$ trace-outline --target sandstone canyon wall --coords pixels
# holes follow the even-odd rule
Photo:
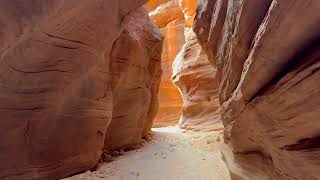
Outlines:
[[[120,36],[114,44],[111,54],[111,87],[113,91],[113,110],[112,119],[106,133],[105,146],[106,149],[117,149],[138,144],[142,136],[147,134],[152,126],[152,122],[156,115],[158,110],[158,92],[161,76],[161,62],[162,36],[158,29],[150,22],[146,8],[141,8],[133,13],[129,18],[129,22]]]
[[[155,24],[161,31],[164,37],[163,48],[161,62],[162,69],[163,73],[159,91],[159,111],[156,118],[154,122],[154,126],[156,127],[172,125],[176,125],[180,119],[182,106],[182,99],[180,94],[178,90],[174,85],[171,80],[172,72],[172,65],[175,58],[178,53],[185,42],[184,31],[184,27],[185,21],[184,14],[179,4],[179,0],[148,0],[147,6],[149,11],[149,15],[152,20]]]
[[[163,75],[159,93],[160,105],[159,113],[156,118],[154,126],[175,125],[180,118],[180,127],[188,129],[199,130],[213,130],[222,129],[218,99],[217,98],[217,86],[215,82],[215,73],[216,69],[210,65],[208,59],[199,44],[192,29],[192,26],[198,4],[198,0],[162,0],[164,1],[150,0],[147,5],[150,12],[149,14],[151,18],[164,34],[164,45],[162,55],[162,63]],[[181,103],[181,95],[183,100]]]
[[[177,56],[174,62],[172,79],[175,85],[179,88],[183,98],[183,106],[182,115],[179,124],[180,127],[186,129],[199,130],[203,131],[205,130],[209,131],[214,130],[222,130],[223,126],[221,122],[220,105],[218,99],[218,86],[215,79],[216,73],[216,69],[209,62],[206,53],[202,49],[196,38],[195,34],[191,31],[187,33],[192,33],[180,52]]]
[[[176,57],[173,66],[173,73],[172,80],[177,87],[178,87],[183,98],[183,106],[182,115],[179,124],[181,128],[196,130],[219,130],[223,129],[220,116],[220,106],[218,100],[218,86],[215,79],[216,75],[216,68],[209,63],[208,58],[206,54],[201,47],[192,28],[193,21],[196,14],[196,10],[198,5],[198,0],[180,0],[180,5],[186,20],[184,33],[186,42],[179,53]]]
[[[161,37],[159,33],[149,21],[145,9],[139,9],[145,2],[141,0],[116,0],[100,1],[84,0],[80,2],[73,0],[49,0],[22,1],[2,0],[0,4],[0,100],[0,112],[1,116],[0,125],[0,179],[55,179],[92,168],[99,159],[103,148],[113,148],[134,144],[147,132],[157,111],[157,93],[161,71],[160,67]]]
[[[242,167],[247,169],[258,168],[261,173],[267,174],[266,179],[302,179],[315,180],[320,178],[320,124],[319,120],[320,114],[320,90],[319,86],[320,78],[320,51],[319,47],[320,41],[320,1],[314,0],[297,1],[283,0],[203,0],[198,9],[194,29],[201,45],[206,52],[210,61],[217,69],[216,75],[219,85],[219,100],[222,107],[222,118],[225,128],[225,139],[231,144],[236,160]]]

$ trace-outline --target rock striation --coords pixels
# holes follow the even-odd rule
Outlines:
[[[224,127],[221,122],[220,105],[218,99],[218,86],[215,79],[216,75],[216,68],[209,63],[206,53],[202,49],[196,38],[195,34],[191,30],[192,34],[177,56],[174,62],[172,79],[174,83],[179,89],[183,98],[183,106],[182,115],[179,124],[180,128],[205,131],[220,130]]]
[[[231,144],[237,163],[247,169],[259,168],[261,174],[266,174],[267,179],[318,179],[320,175],[318,170],[320,162],[320,143],[319,139],[320,127],[319,119],[320,115],[320,90],[318,84],[320,77],[320,40],[320,18],[319,14],[320,2],[311,0],[304,1],[276,0],[264,0],[260,1],[252,0],[239,1],[229,0],[203,0],[198,9],[194,29],[201,46],[207,54],[210,62],[217,67],[216,78],[219,84],[219,100],[222,107],[222,118],[225,128],[225,138]]]
[[[206,54],[201,47],[192,28],[193,21],[196,14],[196,9],[198,4],[198,0],[181,0],[180,5],[186,20],[184,33],[186,42],[177,56],[173,64],[173,73],[172,80],[177,87],[178,87],[183,98],[183,106],[182,115],[179,124],[181,128],[196,130],[219,130],[223,129],[220,116],[220,105],[218,99],[218,86],[216,82],[216,68],[209,63],[208,58]]]
[[[205,129],[209,130],[223,128],[220,122],[219,105],[217,102],[217,87],[214,82],[215,76],[215,68],[211,66],[205,54],[198,43],[192,28],[193,21],[196,14],[198,0],[162,0],[164,1],[150,0],[147,5],[150,13],[149,14],[151,18],[160,29],[164,35],[164,45],[162,55],[162,63],[163,75],[159,93],[160,105],[159,113],[156,118],[154,126],[164,126],[177,124],[180,118],[180,126],[187,129]],[[174,79],[172,84],[172,76]],[[183,100],[181,102],[181,95]],[[180,90],[179,93],[177,86]]]
[[[145,2],[141,0],[116,0],[100,1],[84,0],[80,2],[72,0],[68,1],[58,0],[35,0],[31,2],[4,0],[0,2],[0,69],[0,112],[1,116],[0,125],[0,179],[58,179],[94,167],[100,157],[103,148],[119,147],[135,143],[147,132],[157,111],[157,93],[160,75],[160,65],[161,37],[149,21],[145,10],[139,9]]]
[[[141,8],[133,12],[129,18],[129,22],[118,39],[115,42],[111,54],[111,74],[112,78],[110,87],[113,91],[113,107],[112,120],[107,130],[105,141],[105,148],[110,150],[133,146],[139,144],[141,137],[147,134],[152,126],[153,120],[158,112],[158,91],[161,78],[161,60],[162,36],[160,32],[151,22],[148,16],[148,12],[145,8]]]

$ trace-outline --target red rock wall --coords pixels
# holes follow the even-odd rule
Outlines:
[[[118,138],[121,145],[133,142],[150,128],[152,118],[156,112],[156,98],[157,86],[159,79],[159,65],[160,37],[152,31],[153,27],[144,16],[134,15],[134,10],[143,5],[143,0],[118,0],[98,1],[86,0],[80,1],[70,0],[66,1],[58,0],[35,0],[31,2],[4,0],[0,2],[0,64],[0,112],[1,116],[0,127],[0,179],[57,179],[74,173],[92,168],[97,162],[104,146],[109,147],[105,139],[106,129],[119,134],[111,137]],[[118,115],[135,115],[133,119],[122,118],[129,124],[114,125]],[[134,104],[126,109],[120,105],[138,97],[143,97],[139,102],[141,106]],[[131,81],[140,85],[120,83],[134,72],[138,72],[136,77],[129,76]],[[130,31],[136,31],[141,21],[148,30],[144,33]],[[118,55],[115,46],[121,48],[128,48],[124,51],[128,57]],[[125,59],[120,58],[128,58],[123,71],[116,65]],[[131,141],[122,141],[123,136],[135,136]],[[137,51],[136,56],[129,52],[131,45],[133,50]],[[136,16],[136,24],[132,25],[132,16]],[[119,80],[113,73],[121,73]],[[132,112],[131,108],[137,110],[136,114]],[[128,55],[140,58],[135,60]],[[123,39],[126,33],[129,39]],[[113,128],[107,128],[111,122]],[[143,39],[147,34],[149,39]],[[127,29],[121,34],[124,27]],[[129,98],[123,101],[124,96]]]
[[[210,61],[217,66],[217,77],[219,84],[219,98],[222,109],[222,117],[225,128],[226,140],[231,143],[237,161],[240,165],[248,170],[253,167],[258,168],[271,179],[318,179],[320,175],[318,170],[320,162],[319,140],[320,126],[319,120],[320,114],[320,92],[318,83],[320,79],[319,67],[320,67],[319,41],[320,33],[320,1],[310,0],[305,1],[277,0],[263,0],[259,1],[253,0],[236,1],[232,0],[204,0],[198,9],[196,20],[194,27],[200,43],[208,55]]]
[[[158,91],[161,75],[161,60],[162,36],[159,30],[151,23],[146,9],[142,8],[132,13],[129,18],[129,22],[120,36],[114,44],[111,54],[111,72],[112,78],[111,83],[111,87],[113,91],[113,107],[112,120],[107,130],[105,144],[105,149],[117,149],[138,144],[143,136],[149,131],[158,110]]]

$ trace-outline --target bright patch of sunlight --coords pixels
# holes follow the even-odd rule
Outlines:
[[[170,133],[180,133],[184,131],[185,130],[180,129],[178,126],[178,125],[174,126],[171,126],[159,128],[152,128],[151,130],[155,132]]]

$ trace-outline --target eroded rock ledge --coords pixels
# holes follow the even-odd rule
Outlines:
[[[150,128],[157,109],[157,92],[161,74],[160,63],[160,56],[162,44],[162,37],[150,22],[145,9],[139,8],[146,2],[142,0],[117,0],[97,1],[87,0],[79,1],[47,0],[22,1],[2,0],[0,4],[0,64],[0,112],[1,116],[0,127],[0,179],[58,179],[93,167],[99,159],[103,148],[116,148],[135,144]]]
[[[225,137],[231,144],[238,163],[248,169],[257,167],[271,179],[319,179],[320,159],[319,142],[320,126],[319,120],[320,114],[320,91],[318,83],[320,79],[320,51],[319,47],[320,29],[320,18],[319,13],[320,1],[310,0],[305,1],[275,0],[248,0],[244,1],[224,0],[204,0],[198,9],[194,27],[199,41],[209,57],[210,62],[217,67],[217,79],[219,83],[219,98],[222,109],[222,117],[225,128]]]

